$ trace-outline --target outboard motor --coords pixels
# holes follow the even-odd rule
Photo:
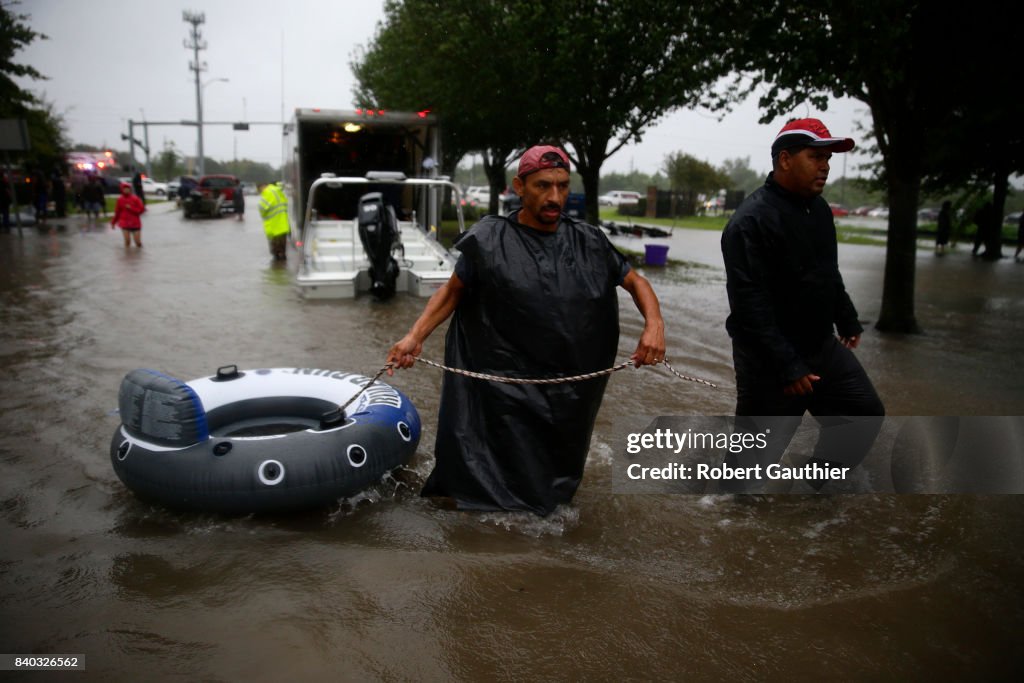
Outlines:
[[[393,208],[384,202],[382,192],[364,194],[359,201],[359,236],[364,250],[371,264],[369,275],[372,283],[371,293],[379,299],[387,299],[394,295],[399,271],[398,262],[392,257],[392,251],[399,238],[397,221]]]

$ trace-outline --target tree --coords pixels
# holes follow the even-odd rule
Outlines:
[[[597,222],[600,169],[604,162],[628,143],[640,141],[647,128],[671,110],[709,100],[713,84],[728,72],[717,56],[720,35],[707,20],[708,4],[701,2],[679,2],[664,0],[609,0],[600,3],[584,0],[555,3],[557,20],[543,22],[530,41],[538,62],[534,68],[549,71],[550,86],[545,88],[545,115],[554,114],[555,131],[572,145],[573,159],[583,180],[589,222]],[[552,70],[552,57],[558,59]]]
[[[45,81],[45,77],[32,66],[16,63],[15,55],[37,39],[48,39],[45,35],[35,32],[24,23],[30,17],[12,12],[10,8],[16,3],[10,5],[0,4],[0,110],[6,116],[20,109],[29,108],[37,103],[33,95],[19,86],[13,79],[17,77]]]
[[[493,35],[514,36],[530,31],[522,22],[533,18],[529,13],[511,11],[501,2],[490,0],[388,0],[385,5],[385,17],[369,47],[350,63],[357,80],[356,99],[361,106],[414,111],[431,110],[443,119],[441,171],[452,176],[459,160],[469,151],[480,151],[491,190],[491,211],[496,214],[498,197],[505,187],[505,168],[529,140],[530,118],[510,113],[508,101],[499,96],[520,79],[515,58],[511,60]],[[532,4],[525,2],[514,7],[526,7]]]
[[[571,144],[570,154],[585,186],[588,219],[596,223],[601,164],[626,144],[641,139],[646,128],[670,110],[695,102],[725,70],[712,47],[716,34],[707,31],[702,20],[705,4],[655,0],[527,0],[513,3],[490,0],[388,0],[385,19],[369,49],[352,66],[359,82],[358,99],[390,108],[406,108],[429,99],[432,109],[445,118],[446,141],[460,152],[482,150],[494,204],[503,186],[505,166],[528,145],[540,142]]]
[[[983,195],[992,203],[996,217],[1003,217],[1010,194],[1010,175],[1024,173],[1024,137],[1019,129],[1024,117],[1024,98],[1010,97],[993,102],[988,90],[989,84],[983,79],[977,79],[948,94],[953,102],[942,125],[948,133],[937,138],[927,147],[923,191],[937,195],[950,195],[964,193],[964,203],[969,204],[972,197]],[[990,240],[985,246],[985,253],[993,258],[1002,258],[1001,229],[990,234]]]
[[[157,155],[153,163],[153,167],[157,177],[168,180],[184,174],[184,164],[182,158],[172,145],[168,145]]]
[[[764,123],[795,111],[804,112],[806,103],[825,111],[828,96],[857,98],[869,106],[873,139],[882,157],[881,179],[886,184],[890,211],[882,302],[877,328],[884,331],[919,332],[914,305],[916,242],[916,214],[922,179],[944,158],[928,149],[968,129],[973,137],[954,139],[966,147],[988,131],[979,112],[999,106],[978,84],[990,82],[983,73],[997,65],[1015,64],[1015,22],[993,20],[1006,12],[1004,6],[983,2],[967,12],[952,14],[947,5],[919,0],[792,0],[749,4],[731,0],[720,2],[717,15],[724,21],[742,9],[743,20],[733,26],[736,36],[724,59],[736,69],[753,77],[744,94],[759,89]],[[1019,122],[1000,131],[1001,137],[1021,137]],[[976,105],[966,106],[964,92],[978,95]]]
[[[686,213],[691,215],[695,212],[696,202],[699,194],[717,194],[720,190],[728,188],[729,178],[721,171],[715,168],[711,164],[684,153],[677,152],[666,156],[664,164],[664,169],[669,181],[673,192],[683,195],[688,205]]]
[[[745,196],[764,184],[764,176],[750,167],[750,157],[744,158],[728,159],[724,161],[721,170],[729,179],[729,188],[736,190],[743,190]]]
[[[600,182],[603,194],[615,190],[638,191],[645,195],[648,187],[665,185],[668,181],[661,172],[657,172],[653,175],[634,170],[627,174],[619,173],[609,173],[602,175]]]
[[[26,78],[32,80],[45,80],[45,76],[29,65],[20,64],[15,61],[17,53],[37,39],[48,39],[45,35],[34,31],[26,25],[27,15],[14,13],[11,9],[16,2],[8,5],[0,4],[0,118],[24,119],[28,126],[31,148],[23,157],[25,164],[43,168],[60,164],[67,144],[62,117],[56,113],[52,104],[24,89],[15,82],[14,78]]]

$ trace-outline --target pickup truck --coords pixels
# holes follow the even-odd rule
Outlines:
[[[642,197],[639,192],[631,191],[612,191],[598,197],[598,201],[599,205],[614,206],[633,204],[637,204]]]

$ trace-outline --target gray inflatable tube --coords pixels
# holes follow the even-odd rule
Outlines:
[[[365,376],[337,371],[303,368],[281,368],[238,371],[235,366],[226,366],[214,376],[184,382],[150,369],[134,370],[123,379],[119,393],[121,424],[112,437],[110,452],[113,468],[123,483],[141,499],[177,509],[229,513],[272,512],[325,505],[354,494],[380,481],[383,475],[411,460],[422,432],[419,414],[406,396],[387,384],[376,382],[341,414],[338,409],[371,381]]]

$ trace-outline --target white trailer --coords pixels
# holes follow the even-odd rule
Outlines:
[[[429,296],[448,280],[454,270],[455,256],[436,242],[445,187],[460,197],[458,187],[436,173],[440,152],[439,130],[435,117],[428,113],[399,113],[378,111],[297,109],[293,121],[285,128],[285,143],[291,159],[285,164],[285,188],[289,195],[293,243],[301,257],[296,283],[308,298],[351,298],[368,291],[384,298],[397,290],[417,296]],[[395,232],[382,257],[366,241],[380,238],[379,229]],[[463,228],[460,202],[456,202],[460,227]],[[373,262],[390,256],[391,265]],[[367,195],[376,195],[373,201],[364,201]],[[368,209],[380,220],[374,223]]]

